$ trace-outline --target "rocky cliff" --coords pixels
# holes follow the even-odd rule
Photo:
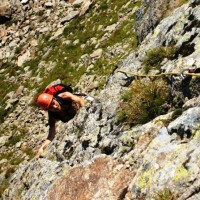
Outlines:
[[[119,5],[117,1],[76,1],[71,2],[59,1],[46,2],[28,1],[15,2],[17,13],[23,13],[20,18],[13,10],[12,3],[8,1],[2,1],[2,5],[6,7],[0,15],[1,23],[1,78],[12,86],[4,89],[8,94],[2,97],[2,118],[0,143],[1,151],[1,183],[5,185],[2,199],[8,199],[100,199],[114,200],[121,199],[164,199],[195,200],[200,198],[200,190],[199,176],[200,172],[199,135],[200,110],[199,105],[199,76],[189,76],[182,79],[179,74],[180,70],[195,65],[198,69],[200,52],[200,0],[192,0],[188,2],[170,1],[126,1]],[[31,150],[35,152],[48,133],[47,114],[33,105],[34,97],[38,92],[35,87],[42,87],[51,81],[58,81],[59,76],[63,81],[70,80],[77,91],[83,91],[94,97],[94,101],[88,102],[79,112],[74,119],[65,124],[58,122],[57,127],[57,133],[56,137],[39,160],[32,158]],[[119,111],[123,102],[122,95],[130,89],[137,82],[150,84],[160,78],[160,73],[169,74],[163,76],[168,85],[169,91],[169,99],[161,105],[165,112],[141,123],[127,123],[118,119]],[[147,76],[138,77],[131,74],[142,74]],[[138,90],[134,95],[136,99],[140,91]],[[9,24],[11,18],[15,23]],[[165,91],[163,86],[160,95]],[[53,70],[60,68],[62,72]],[[62,74],[67,73],[67,78]],[[88,26],[90,31],[86,31]]]

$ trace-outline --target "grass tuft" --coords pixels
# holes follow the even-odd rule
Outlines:
[[[122,95],[122,102],[119,109],[118,116],[118,121],[130,125],[142,124],[147,122],[153,119],[157,116],[166,113],[166,111],[162,106],[167,100],[168,102],[169,92],[169,88],[167,84],[164,80],[160,79],[161,80],[149,81],[145,81],[138,80],[134,82],[129,90]]]
[[[155,194],[153,198],[155,199],[153,200],[177,200],[178,198],[176,194],[170,190],[169,189],[165,189],[163,190],[155,193]]]
[[[177,50],[178,49],[174,46],[170,46],[164,47],[165,46],[161,46],[150,50],[147,52],[145,58],[143,62],[144,67],[144,71],[147,73],[152,69],[160,70],[161,65],[162,61],[166,58],[171,60],[172,59],[175,57]]]

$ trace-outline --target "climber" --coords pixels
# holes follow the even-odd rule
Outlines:
[[[41,155],[44,150],[50,143],[54,138],[56,133],[55,127],[56,121],[60,120],[63,122],[67,122],[73,118],[76,114],[79,109],[85,105],[85,101],[82,97],[75,95],[68,91],[61,92],[63,91],[57,92],[55,95],[44,92],[38,96],[37,100],[37,104],[39,105],[41,109],[49,111],[48,112],[49,132],[47,139],[43,142],[36,155],[37,160]]]
[[[187,68],[181,69],[180,74],[180,75],[183,80],[187,78],[188,76],[185,75],[184,72],[191,73],[200,73],[200,68],[197,68],[195,64],[193,64],[191,68]],[[190,76],[189,76],[190,78],[192,77]]]

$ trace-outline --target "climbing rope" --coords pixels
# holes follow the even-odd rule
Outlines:
[[[169,75],[180,75],[183,79],[188,76],[191,76],[200,77],[200,73],[196,73],[194,72],[198,70],[194,69],[188,68],[187,69],[183,69],[179,72],[172,72],[162,73],[154,75],[150,75],[144,74],[134,73],[121,70],[116,71],[124,74],[128,77],[131,77],[129,76],[134,77],[132,76],[139,77],[159,77]],[[184,71],[189,71],[187,72]]]

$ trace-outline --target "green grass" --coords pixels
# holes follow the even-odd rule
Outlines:
[[[161,79],[159,80],[151,81],[145,80],[147,81],[139,80],[135,81],[132,85],[129,90],[122,95],[122,102],[120,105],[117,117],[119,122],[126,124],[133,126],[131,125],[143,124],[155,118],[155,117],[160,115],[166,113],[166,110],[161,106],[168,101],[169,95],[169,88],[166,83],[166,82]]]
[[[31,160],[35,155],[35,151],[34,153],[33,148],[29,147],[31,148],[25,148],[27,149],[23,150],[24,154],[25,152],[27,156],[28,155]]]
[[[16,170],[16,166],[15,165],[11,166],[13,165],[8,165],[10,166],[6,168],[5,173],[5,177],[2,181],[0,185],[0,200],[2,197],[3,193],[9,186],[9,180],[11,176],[15,171]],[[11,163],[13,164],[17,164],[18,165],[21,161],[19,162],[18,160],[20,160],[22,159],[20,158],[17,160],[17,159],[12,159]],[[0,173],[2,173],[3,172],[1,168],[3,167],[0,164]],[[2,157],[1,154],[0,157]],[[6,156],[5,158],[7,158]],[[9,156],[10,158],[10,155]]]
[[[20,141],[26,136],[26,130],[27,132],[26,128],[18,127],[14,125],[11,125],[10,128],[14,133],[5,144],[6,147],[13,146]]]
[[[22,140],[25,136],[25,134],[20,134],[18,135],[14,135],[10,138],[8,142],[6,143],[5,144],[6,147],[13,146]]]
[[[1,69],[2,69],[6,70],[4,72],[0,74],[0,86],[1,84],[0,91],[0,123],[3,122],[5,115],[6,117],[8,113],[12,111],[12,109],[8,111],[9,110],[5,110],[6,105],[6,101],[8,98],[6,96],[9,92],[14,91],[16,91],[19,86],[19,85],[18,81],[13,82],[7,81],[5,77],[9,74],[9,77],[15,76],[16,70],[18,70],[17,66],[14,64],[10,62],[5,63],[1,64]],[[12,105],[14,109],[15,104],[12,104]]]
[[[14,154],[14,152],[12,151],[4,153],[2,153],[0,155],[0,160],[5,159],[9,160],[12,159],[12,158]],[[0,170],[1,172],[1,168]]]
[[[170,60],[174,59],[176,54],[177,50],[175,46],[171,46],[163,47],[165,46],[160,46],[153,49],[151,49],[147,52],[143,62],[144,67],[144,71],[147,73],[151,70],[153,69],[160,70],[161,64],[165,57],[166,58]]]
[[[5,189],[9,187],[9,180],[11,176],[15,171],[17,167],[24,159],[23,157],[15,157],[16,153],[15,151],[9,151],[9,149],[7,153],[1,153],[0,156],[0,160],[4,159],[8,159],[7,160],[6,164],[0,164],[0,172],[1,174],[4,170],[5,172],[5,177],[1,183],[0,186],[0,198],[1,198],[3,193],[5,190]],[[32,148],[28,148],[22,151],[29,156],[30,160],[31,159],[34,157],[35,153],[34,153]],[[18,139],[13,141],[16,141],[14,142],[18,141]],[[5,171],[5,167],[6,165],[6,169]]]
[[[12,165],[19,165],[24,159],[25,158],[18,157],[16,158],[12,158],[9,163]]]
[[[124,22],[123,22],[121,26],[116,29],[117,30],[113,32],[110,38],[101,45],[103,47],[101,48],[106,48],[106,47],[115,45],[117,43],[123,43],[123,41],[125,41],[130,38],[132,39],[131,42],[132,49],[135,49],[137,46],[137,40],[136,35],[135,33],[131,31],[133,25],[131,24],[134,24],[134,20],[128,20]]]

